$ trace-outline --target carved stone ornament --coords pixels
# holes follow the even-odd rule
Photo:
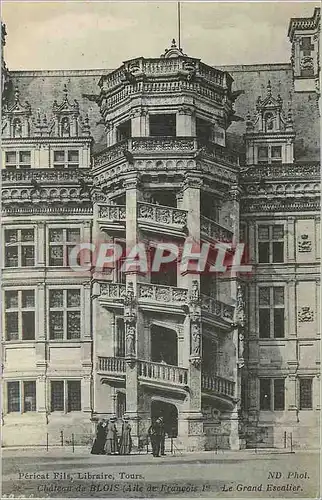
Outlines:
[[[201,331],[200,324],[198,323],[191,323],[191,354],[192,358],[200,358],[201,356]]]
[[[238,285],[237,292],[236,314],[236,323],[243,328],[245,325],[245,304],[243,295],[243,291],[241,285]]]
[[[311,252],[312,250],[312,242],[307,234],[302,234],[298,242],[298,252],[303,253]]]
[[[191,303],[198,303],[200,300],[199,285],[197,280],[193,280],[192,285],[191,293],[190,297]]]
[[[312,322],[314,319],[314,313],[312,309],[308,306],[302,306],[299,312],[298,313],[298,321],[301,322]]]

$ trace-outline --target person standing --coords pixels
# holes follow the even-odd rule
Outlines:
[[[165,435],[166,437],[164,422],[163,416],[159,418],[160,424],[160,450],[161,456],[164,456],[165,454]]]
[[[106,430],[107,425],[105,420],[100,420],[98,423],[96,431],[96,436],[91,450],[91,454],[95,454],[97,455],[104,454],[104,450],[106,439],[106,434],[107,428]]]
[[[152,449],[152,453],[154,457],[159,457],[160,455],[161,432],[160,422],[159,419],[156,419],[156,421],[152,423],[148,430],[148,434],[150,438]]]
[[[129,417],[125,416],[123,418],[122,430],[119,449],[119,454],[123,455],[127,455],[131,453],[132,445],[131,430],[131,426],[129,422]]]
[[[117,419],[116,416],[112,416],[109,421],[107,425],[106,441],[105,448],[105,453],[108,455],[113,455],[117,453],[118,451],[118,441],[116,424],[115,423]]]

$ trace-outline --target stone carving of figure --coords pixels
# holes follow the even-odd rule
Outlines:
[[[13,136],[16,137],[22,137],[22,128],[21,121],[18,119],[17,118],[14,122],[13,127]]]
[[[62,135],[65,136],[65,137],[70,135],[70,128],[69,119],[66,117],[67,118],[63,118],[62,123]]]
[[[192,355],[196,357],[200,357],[201,349],[201,337],[199,325],[196,323],[193,323],[191,326],[192,349],[191,350]]]
[[[135,326],[131,325],[128,325],[127,327],[126,338],[126,353],[127,355],[131,355],[135,354],[135,347],[134,343],[135,339]]]
[[[245,323],[245,307],[242,288],[239,284],[238,286],[237,293],[237,302],[236,307],[237,317],[237,321],[241,327],[244,327]]]

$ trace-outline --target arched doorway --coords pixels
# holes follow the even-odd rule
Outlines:
[[[175,331],[156,325],[152,325],[151,330],[151,361],[160,363],[162,362],[171,365],[178,366],[178,360],[177,335]]]
[[[151,417],[152,421],[159,417],[163,417],[165,430],[166,434],[170,437],[177,437],[178,433],[178,412],[177,407],[173,404],[162,401],[157,400],[153,400],[151,406]]]

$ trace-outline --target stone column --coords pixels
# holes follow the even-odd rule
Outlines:
[[[92,411],[91,392],[91,375],[89,374],[85,374],[87,375],[83,375],[81,387],[81,395],[82,407],[82,411],[87,413]]]
[[[45,234],[46,228],[45,224],[43,222],[39,222],[37,226],[37,234],[36,245],[37,243],[36,252],[36,260],[37,266],[43,267],[46,265],[45,260],[45,254],[46,238]]]
[[[138,446],[139,434],[139,394],[138,371],[139,367],[137,359],[144,351],[144,337],[143,318],[137,307],[137,295],[140,273],[138,268],[126,272],[126,295],[124,301],[125,348],[126,350],[126,414],[130,417],[132,429],[132,435],[134,446]],[[137,203],[143,198],[140,189],[138,173],[135,173],[127,178],[125,183],[126,191],[126,247],[127,255],[139,242],[139,232],[137,220]]]
[[[288,412],[288,422],[292,423],[297,423],[297,409],[298,411],[297,402],[297,378],[294,372],[289,374],[285,381],[285,408]]]
[[[200,279],[199,275],[189,270],[183,274],[178,276],[178,286],[188,288],[189,297],[188,306],[189,312],[186,317],[184,323],[183,335],[185,340],[179,343],[179,348],[183,348],[184,352],[179,354],[179,359],[181,359],[184,367],[188,367],[189,371],[189,386],[190,390],[179,416],[179,436],[182,440],[186,440],[186,447],[191,450],[204,449],[203,416],[201,409],[201,367],[202,345],[202,329],[200,299]],[[192,252],[200,252],[200,192],[202,184],[201,180],[198,176],[188,175],[183,188],[183,196],[181,208],[188,211],[187,221],[188,239],[192,244]]]
[[[287,262],[292,262],[294,263],[296,258],[295,249],[296,242],[295,233],[295,221],[294,217],[288,217],[287,221],[286,230],[286,250]]]
[[[47,413],[47,404],[46,383],[46,378],[44,374],[42,374],[37,377],[36,384],[36,404],[37,412],[42,413]]]

